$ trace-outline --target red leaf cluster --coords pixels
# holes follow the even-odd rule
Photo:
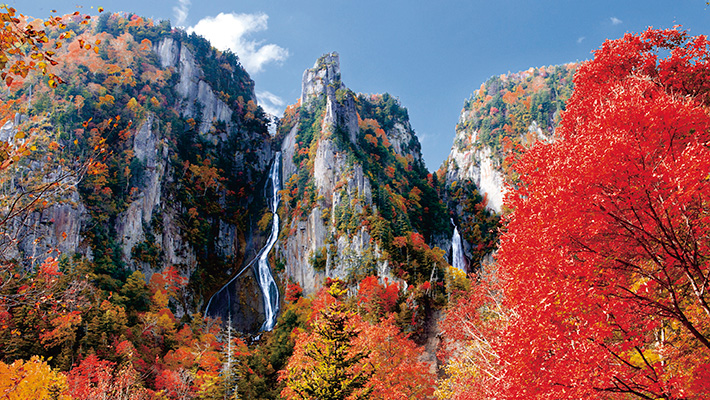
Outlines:
[[[710,63],[709,44],[704,37],[692,38],[678,30],[651,30],[605,43],[593,60],[582,65],[575,78],[575,90],[553,144],[533,146],[514,167],[521,175],[520,187],[506,200],[511,209],[499,254],[508,305],[518,315],[507,325],[499,350],[506,370],[500,392],[511,398],[693,398],[708,398],[706,366],[710,359],[709,255],[710,207],[707,196],[710,191],[710,117],[707,110]]]

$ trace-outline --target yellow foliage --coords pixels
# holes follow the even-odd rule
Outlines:
[[[271,223],[273,219],[273,214],[271,213],[264,213],[262,217],[258,223],[258,226],[261,231],[267,231],[271,225]]]
[[[464,356],[452,359],[445,367],[446,373],[446,378],[439,380],[434,394],[436,398],[441,400],[454,398],[456,394],[461,392],[466,386],[468,382],[471,382],[476,375],[480,373],[477,366]],[[463,349],[464,354],[468,349]]]
[[[155,311],[165,308],[167,308],[169,300],[169,295],[163,291],[161,290],[157,290],[152,299],[153,306],[152,307]]]
[[[34,356],[28,361],[18,360],[11,364],[6,364],[0,361],[0,393],[3,395],[2,400],[24,400],[28,399],[47,400],[72,400],[68,393],[68,387],[65,376],[61,373],[53,370],[41,357]]]
[[[110,95],[111,94],[107,94],[104,96],[100,96],[98,105],[100,106],[105,105],[113,105],[115,100],[114,96]]]
[[[647,364],[652,365],[656,364],[660,360],[660,356],[656,350],[648,349],[645,350],[641,353],[635,349],[631,351],[629,362],[634,365],[640,368],[644,368]]]

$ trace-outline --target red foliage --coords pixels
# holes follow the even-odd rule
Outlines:
[[[384,285],[379,283],[378,277],[374,276],[370,276],[365,278],[360,282],[360,286],[357,297],[357,303],[366,313],[381,317],[394,311],[396,303],[399,297],[399,286],[393,283],[389,285],[386,279]]]
[[[183,288],[184,288],[187,283],[187,278],[181,276],[176,267],[170,266],[162,273],[156,273],[152,275],[150,282],[151,291],[154,293],[158,290],[163,290],[173,296]]]
[[[593,60],[582,65],[575,78],[575,92],[569,102],[554,144],[533,146],[514,167],[522,176],[518,190],[506,200],[513,213],[508,216],[499,256],[509,306],[517,312],[505,332],[498,350],[506,365],[501,395],[511,398],[667,398],[708,398],[706,365],[710,362],[710,311],[708,294],[710,213],[706,196],[710,191],[710,117],[707,112],[710,66],[710,52],[705,37],[692,38],[675,30],[652,30],[605,43]],[[658,52],[671,54],[660,60]]]
[[[116,399],[150,399],[155,398],[154,393],[139,386],[139,377],[135,370],[129,365],[118,368],[115,363],[100,359],[92,353],[67,374],[67,381],[72,398],[85,400]]]
[[[287,283],[286,291],[285,300],[290,303],[294,303],[302,296],[303,290],[298,283],[292,283]]]

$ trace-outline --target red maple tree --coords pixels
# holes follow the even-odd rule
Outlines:
[[[508,306],[515,311],[497,350],[506,365],[499,393],[509,398],[632,398],[697,399],[710,398],[710,274],[709,261],[710,205],[707,197],[710,192],[710,118],[708,111],[710,97],[710,46],[705,36],[691,37],[681,30],[652,30],[606,42],[592,60],[582,65],[575,77],[575,92],[569,101],[554,143],[532,147],[515,166],[521,180],[506,202],[513,211],[508,217],[499,255]]]

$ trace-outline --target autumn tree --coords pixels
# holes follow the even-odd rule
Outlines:
[[[445,377],[437,383],[436,398],[458,400],[492,398],[496,397],[496,384],[503,378],[504,362],[500,357],[499,349],[503,330],[515,313],[503,304],[503,289],[495,265],[487,265],[469,276],[468,289],[454,294],[448,306],[447,313],[440,326],[442,340],[437,358],[447,361],[444,367]],[[452,267],[455,272],[463,273]]]
[[[371,323],[358,319],[356,327],[360,332],[354,342],[354,348],[369,352],[367,362],[374,366],[374,370],[367,387],[372,390],[367,398],[373,400],[389,400],[430,399],[434,391],[435,375],[431,369],[431,364],[421,360],[423,349],[410,339],[408,334],[402,333],[396,323],[394,314],[390,314],[387,318],[375,323]]]
[[[4,85],[12,89],[13,82],[18,79],[25,79],[30,72],[37,71],[49,77],[47,82],[50,87],[55,87],[64,80],[54,73],[52,67],[58,64],[55,51],[62,46],[64,42],[73,37],[71,31],[63,31],[67,28],[62,17],[53,16],[44,21],[38,20],[31,22],[22,14],[18,14],[16,9],[5,5],[0,12],[0,77]],[[29,149],[22,145],[14,146],[6,142],[0,142],[0,171],[20,159]],[[43,28],[51,27],[62,31],[54,41],[54,49],[49,49],[43,45],[50,41],[48,34]],[[81,16],[79,12],[75,12],[72,16],[84,19],[81,23],[86,24],[89,17]],[[24,135],[17,138],[23,139]]]
[[[130,363],[117,364],[111,361],[103,360],[92,354],[87,357],[67,374],[67,380],[69,387],[69,392],[73,398],[88,400],[101,400],[105,399],[126,400],[137,399],[141,400],[153,398],[153,393],[143,387],[137,372]]]
[[[65,165],[49,162],[36,163],[36,155],[40,154],[50,159],[58,146],[57,142],[45,143],[28,131],[22,122],[28,118],[15,115],[18,102],[2,100],[0,104],[0,120],[12,122],[12,136],[6,141],[0,141],[0,186],[5,194],[0,197],[0,310],[19,304],[18,300],[22,298],[25,303],[32,303],[29,299],[38,300],[52,292],[36,282],[26,283],[34,269],[21,268],[9,259],[14,258],[12,250],[23,230],[27,230],[25,223],[30,214],[48,206],[48,200],[75,185],[85,170],[85,166],[73,165],[69,168]],[[13,8],[2,5],[0,13],[0,76],[3,84],[13,91],[32,73],[46,76],[48,86],[52,88],[63,82],[61,78],[53,72],[57,62],[55,50],[74,37],[67,29],[65,17],[52,16],[46,20],[31,20],[18,12]],[[27,163],[33,162],[42,166],[27,169],[36,174],[19,175],[14,168],[21,160]],[[46,269],[39,266],[42,261],[32,260],[33,267],[37,267],[37,279],[51,281],[54,276],[42,276]],[[88,24],[88,19],[77,12],[66,18],[79,19],[81,24]],[[53,47],[49,46],[50,38],[44,28],[57,30],[56,38],[52,39]],[[42,145],[47,145],[45,149],[37,149]],[[47,260],[50,265],[55,260]]]
[[[523,155],[515,167],[520,176],[519,186],[507,200],[511,209],[499,254],[508,305],[517,313],[503,333],[499,354],[506,364],[500,391],[506,398],[623,398],[710,399],[710,266],[709,216],[710,170],[710,45],[704,36],[692,37],[680,30],[650,30],[607,42],[577,72],[574,91],[553,144],[538,144]]]
[[[359,333],[351,323],[353,316],[341,300],[347,292],[342,281],[331,281],[326,300],[329,304],[323,309],[315,322],[312,335],[301,335],[298,339],[295,352],[287,367],[287,387],[282,394],[291,399],[308,399],[331,400],[360,399],[366,398],[373,391],[372,387],[366,387],[374,372],[372,365],[362,362],[370,354],[366,351],[353,351],[353,341]]]
[[[390,284],[385,280],[384,284],[380,284],[376,276],[369,276],[362,280],[358,291],[357,300],[358,308],[373,320],[377,321],[385,315],[393,311],[399,296],[399,289],[398,285],[394,283]]]
[[[0,392],[3,396],[3,399],[12,400],[38,399],[47,400],[70,400],[66,376],[61,373],[53,369],[40,357],[34,356],[29,361],[18,360],[8,365],[0,361]]]

